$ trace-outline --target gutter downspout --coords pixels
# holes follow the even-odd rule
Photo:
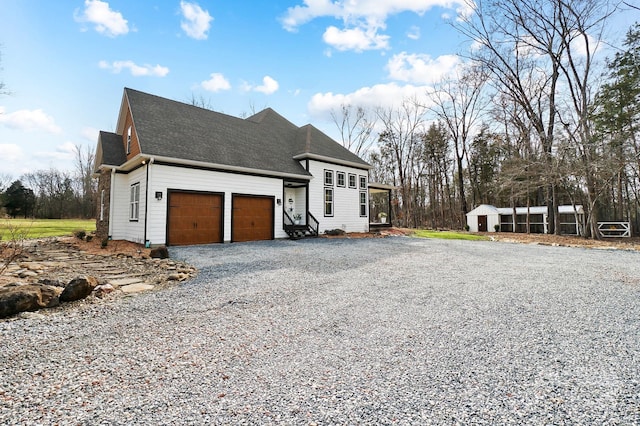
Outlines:
[[[147,160],[146,169],[145,195],[145,208],[144,231],[144,244],[146,248],[150,247],[150,242],[147,238],[148,229],[147,231],[148,225],[148,216],[149,194],[149,183],[150,165],[154,162],[154,158],[152,157]]]
[[[113,232],[114,211],[115,197],[115,179],[116,169],[111,167],[110,181],[109,206],[109,211],[108,215],[109,220],[108,225],[108,233],[107,238],[112,240]]]

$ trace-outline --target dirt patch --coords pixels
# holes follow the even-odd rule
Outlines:
[[[540,234],[501,233],[500,233],[478,233],[484,235],[496,241],[547,245],[594,248],[605,248],[635,250],[640,250],[640,238],[636,237],[630,238],[608,238],[600,240],[589,239],[584,237],[572,236]]]

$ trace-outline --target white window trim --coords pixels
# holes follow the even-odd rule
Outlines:
[[[358,183],[357,179],[357,175],[352,173],[349,173],[348,178],[348,184],[349,188],[353,189],[357,189],[357,185]],[[352,183],[352,178],[353,180],[353,186]]]
[[[367,192],[365,191],[360,191],[359,196],[359,209],[360,217],[366,217],[368,216],[367,211]],[[364,197],[364,201],[363,203],[363,199]],[[362,213],[364,210],[364,214]]]
[[[367,177],[363,175],[359,175],[359,185],[360,189],[366,189],[367,187]],[[364,181],[364,185],[363,183]]]
[[[131,153],[131,149],[132,131],[132,126],[129,126],[127,130],[127,138],[126,153],[127,155]]]
[[[328,169],[324,169],[324,185],[327,186],[331,186],[331,188],[334,184],[334,174],[333,170]]]
[[[335,212],[334,213],[335,203],[335,198],[334,189],[331,187],[326,187],[325,186],[323,196],[324,194],[324,200],[323,198],[324,205],[323,207],[324,217],[333,217]],[[331,191],[331,200],[327,202],[327,191]],[[331,210],[329,214],[327,212],[327,207],[328,203],[331,207]]]
[[[129,214],[130,212],[129,221],[139,221],[140,193],[140,183],[138,182],[131,185],[130,194],[130,205]]]

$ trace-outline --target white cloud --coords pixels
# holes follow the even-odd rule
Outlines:
[[[344,29],[339,29],[334,26],[328,27],[323,36],[325,42],[333,41],[333,45],[342,50],[352,49],[359,50],[374,49],[386,49],[389,45],[389,36],[378,34],[378,30],[386,28],[385,22],[389,16],[407,12],[411,12],[421,15],[434,7],[451,8],[457,7],[456,13],[466,15],[474,10],[468,4],[468,0],[356,0],[344,1],[322,0],[303,0],[303,4],[290,7],[281,19],[282,26],[289,31],[296,31],[298,27],[317,18],[330,17],[340,20],[344,23]],[[415,30],[411,34],[416,35]],[[369,40],[366,44],[364,40]]]
[[[181,27],[189,37],[199,40],[205,40],[208,36],[207,32],[210,30],[210,23],[213,19],[213,18],[208,11],[204,10],[197,4],[184,1],[180,1],[181,12],[184,18],[181,23]]]
[[[4,112],[4,108],[0,107],[0,123],[9,128],[26,131],[44,131],[50,133],[61,133],[61,128],[55,124],[53,117],[45,113],[42,109],[28,110],[25,109],[6,114]]]
[[[80,133],[83,138],[87,140],[92,142],[96,142],[98,137],[99,131],[100,130],[90,127],[84,127],[81,131]]]
[[[404,52],[395,55],[388,61],[387,66],[389,73],[389,77],[394,80],[422,84],[432,84],[439,81],[445,76],[450,74],[455,71],[461,64],[459,57],[455,55],[444,55],[440,56],[434,60],[427,54],[409,54]]]
[[[0,158],[2,158],[4,162],[11,164],[15,164],[22,160],[24,154],[20,146],[16,144],[0,144]]]
[[[78,22],[86,22],[95,25],[95,29],[100,33],[112,37],[129,33],[128,21],[124,19],[121,13],[111,10],[108,2],[97,0],[84,0],[85,7],[81,14],[76,11],[74,19]]]
[[[165,77],[169,72],[169,68],[163,66],[157,65],[154,66],[145,64],[141,66],[134,63],[133,61],[128,60],[126,61],[115,61],[110,64],[106,61],[100,61],[98,65],[103,69],[109,69],[114,73],[119,73],[124,69],[129,69],[132,76],[148,76]]]
[[[430,86],[399,85],[395,83],[373,85],[372,87],[363,87],[349,94],[318,93],[313,96],[308,104],[308,109],[310,114],[314,119],[323,120],[331,120],[330,114],[332,110],[339,109],[341,105],[356,105],[368,108],[375,108],[380,107],[384,108],[397,107],[404,99],[415,98],[425,105],[429,103],[426,93]]]
[[[421,35],[421,32],[420,27],[416,26],[412,26],[407,32],[407,36],[409,39],[416,40],[420,39]]]
[[[328,44],[341,51],[352,50],[359,52],[364,50],[385,49],[389,48],[389,36],[385,35],[381,35],[377,33],[378,28],[374,27],[364,28],[361,27],[341,30],[334,26],[328,27],[323,35],[323,40]]]
[[[572,39],[570,45],[572,51],[577,53],[585,58],[587,55],[587,42],[591,55],[592,55],[601,49],[602,43],[597,41],[595,38],[588,34],[582,33],[576,31],[572,35]]]
[[[75,158],[75,144],[69,141],[57,146],[54,151],[39,151],[34,154],[35,158],[40,158],[58,160],[71,160]]]
[[[244,91],[253,91],[263,93],[268,95],[276,92],[279,88],[279,84],[276,80],[269,76],[265,76],[263,79],[263,84],[258,86],[253,86],[246,82],[242,82],[241,89]]]
[[[232,88],[229,82],[224,76],[223,74],[219,73],[210,73],[210,79],[202,82],[201,85],[205,90],[213,92],[218,92],[224,90],[228,90]]]

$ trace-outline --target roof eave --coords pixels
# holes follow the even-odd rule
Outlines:
[[[311,153],[304,153],[296,155],[292,158],[295,160],[299,160],[308,159],[338,164],[356,168],[368,170],[373,169],[373,167],[367,163],[359,163],[341,159],[330,157],[320,155]]]
[[[143,155],[141,156],[153,162],[161,162],[171,164],[209,169],[213,169],[238,173],[272,176],[275,177],[282,178],[310,180],[312,176],[308,175],[251,168],[214,163],[191,160],[169,157],[153,155]]]

